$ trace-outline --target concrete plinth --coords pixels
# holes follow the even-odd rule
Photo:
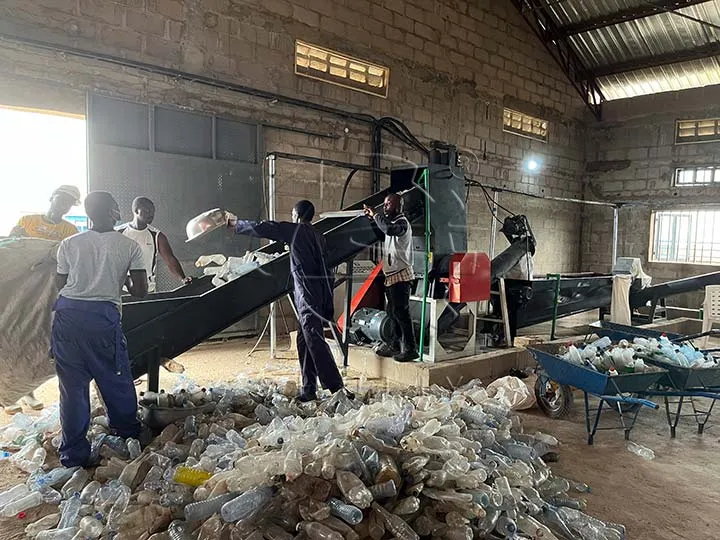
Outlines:
[[[351,347],[349,357],[349,366],[353,371],[358,372],[369,378],[380,378],[404,385],[425,387],[434,384],[450,387],[458,386],[476,377],[486,382],[505,375],[513,368],[521,369],[534,363],[531,356],[526,350],[518,348],[496,350],[465,358],[434,363],[415,362],[403,363],[396,362],[389,358],[378,357],[371,349],[363,347]]]

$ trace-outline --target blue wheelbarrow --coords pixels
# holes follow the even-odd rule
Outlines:
[[[642,393],[655,385],[667,372],[661,369],[655,371],[640,373],[625,373],[612,376],[566,360],[551,353],[533,348],[528,349],[540,366],[536,388],[536,396],[541,409],[547,413],[543,404],[547,404],[552,392],[560,392],[565,403],[560,414],[551,414],[550,417],[559,418],[569,413],[573,397],[572,387],[582,391],[584,395],[585,417],[589,445],[593,444],[595,435],[598,430],[623,429],[626,441],[635,424],[639,412],[643,406],[658,410],[659,405],[647,399],[633,395]],[[599,427],[599,421],[605,405],[618,412],[620,419],[620,427]],[[590,394],[599,398],[597,409],[592,413],[589,398]]]
[[[666,373],[661,377],[656,388],[647,389],[639,394],[646,396],[663,397],[671,438],[675,438],[679,418],[690,417],[696,421],[698,434],[702,434],[711,415],[716,401],[720,398],[720,366],[701,369],[680,366],[655,357],[644,356],[643,360],[647,363],[664,369]],[[656,330],[601,321],[590,326],[590,331],[600,336],[607,336],[614,342],[623,339],[630,341],[637,337],[652,338],[659,339],[663,334],[673,343],[689,342],[705,335],[717,335],[717,330],[685,336],[679,334],[663,332]],[[682,414],[683,406],[689,402],[693,412]],[[705,402],[696,398],[705,398],[710,400],[709,405]],[[703,352],[712,352],[718,349],[708,349]]]

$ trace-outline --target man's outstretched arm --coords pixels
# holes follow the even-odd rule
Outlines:
[[[299,225],[287,222],[267,221],[234,220],[229,218],[228,226],[233,228],[236,234],[246,235],[263,238],[288,243],[292,242],[294,236]]]

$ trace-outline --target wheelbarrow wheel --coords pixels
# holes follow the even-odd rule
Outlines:
[[[574,399],[571,386],[561,385],[549,380],[543,380],[543,377],[538,377],[535,384],[535,394],[538,406],[543,413],[549,417],[555,419],[565,418],[571,411]]]

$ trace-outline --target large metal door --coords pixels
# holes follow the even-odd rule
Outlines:
[[[210,236],[206,242],[186,243],[185,228],[187,221],[201,212],[215,207],[228,208],[242,217],[258,219],[264,216],[261,163],[262,159],[262,133],[259,125],[168,107],[143,104],[90,94],[88,101],[88,182],[90,190],[110,191],[119,203],[123,220],[132,220],[131,201],[138,196],[146,196],[156,203],[156,215],[154,225],[166,234],[177,257],[188,275],[199,274],[193,263],[201,254],[220,253],[230,256],[239,256],[259,245],[257,240],[231,234]],[[160,292],[176,288],[179,284],[161,260],[158,265],[157,285]],[[250,329],[256,326],[254,319],[240,326]]]

